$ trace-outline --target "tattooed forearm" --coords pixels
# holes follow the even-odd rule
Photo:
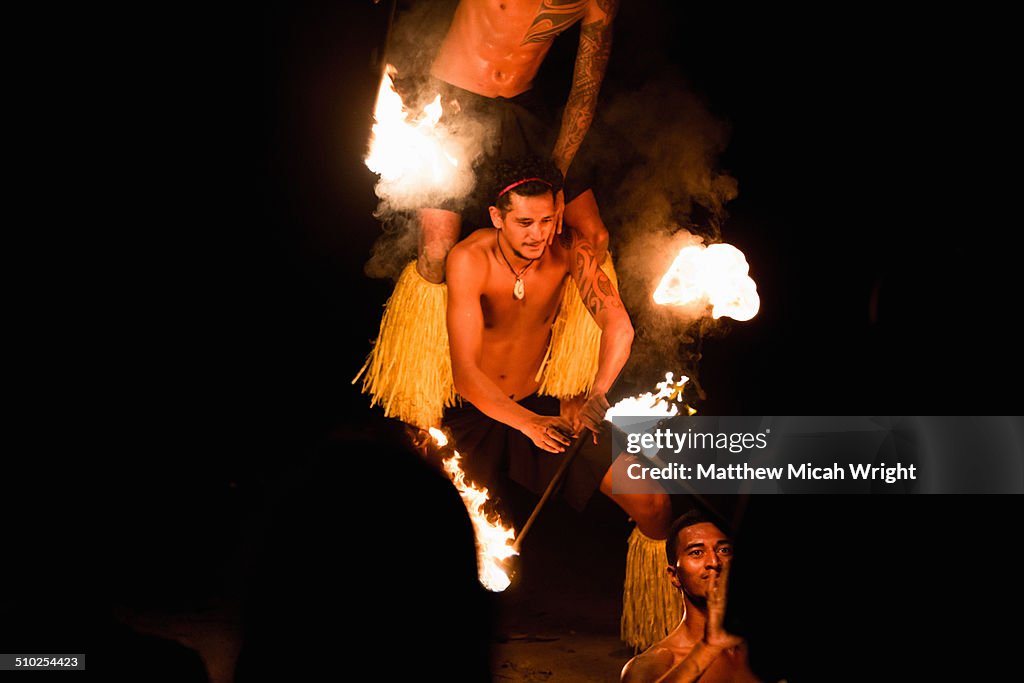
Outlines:
[[[568,28],[583,16],[583,12],[590,0],[542,0],[540,9],[524,38],[522,44],[547,42]]]
[[[597,98],[605,73],[610,55],[612,40],[612,28],[611,17],[614,13],[615,0],[608,0],[602,7],[609,17],[584,24],[581,28],[581,34],[574,72],[573,83],[563,115],[562,126],[553,154],[554,159],[563,172],[567,171],[591,125],[596,107]]]
[[[596,318],[601,311],[610,308],[621,308],[622,304],[614,287],[608,277],[599,266],[594,249],[588,242],[581,242],[576,245],[575,263],[573,275],[577,281],[582,301],[587,309]]]

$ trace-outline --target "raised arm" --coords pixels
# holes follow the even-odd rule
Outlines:
[[[730,565],[726,563],[720,573],[712,573],[708,586],[707,603],[708,611],[703,639],[697,642],[683,659],[673,666],[671,657],[665,658],[663,649],[656,648],[633,659],[624,667],[621,678],[622,683],[693,683],[700,680],[710,667],[729,649],[740,649],[741,659],[721,674],[728,674],[728,679],[737,683],[757,683],[758,679],[747,666],[744,643],[741,639],[728,633],[723,626],[726,608],[726,592]]]
[[[599,267],[594,247],[587,241],[576,237],[572,246],[571,261],[571,274],[578,287],[583,303],[602,331],[597,372],[590,395],[580,414],[584,424],[596,434],[609,406],[605,395],[628,360],[634,335],[634,330],[617,291],[608,277]]]
[[[454,383],[459,394],[485,414],[526,434],[538,446],[552,453],[563,452],[570,441],[562,432],[569,432],[569,425],[562,418],[541,416],[525,408],[506,396],[501,390],[480,368],[483,331],[483,311],[480,303],[487,271],[486,257],[462,245],[456,245],[449,254],[447,261],[448,302],[447,321]]]
[[[562,172],[566,174],[593,120],[599,93],[610,55],[612,40],[612,23],[618,8],[619,0],[590,0],[583,18],[572,85],[562,119],[561,129],[553,151],[553,159]]]

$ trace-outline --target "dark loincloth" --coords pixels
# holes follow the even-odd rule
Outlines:
[[[480,485],[493,487],[502,474],[536,494],[541,496],[566,454],[555,454],[540,449],[523,433],[489,417],[467,402],[446,410],[443,423],[451,434],[454,447],[463,455],[463,468],[468,478]],[[605,429],[595,445],[590,431],[584,430],[578,438],[586,440],[563,478],[559,494],[576,510],[581,511],[598,488],[612,461],[612,445],[609,430]],[[559,400],[551,397],[532,395],[518,402],[522,407],[541,415],[557,416],[559,412]]]

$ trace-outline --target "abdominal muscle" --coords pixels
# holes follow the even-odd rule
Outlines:
[[[521,44],[536,13],[536,4],[507,0],[505,10],[497,10],[498,4],[492,0],[462,0],[431,69],[431,74],[440,80],[486,97],[513,97],[529,89],[538,70],[552,42]]]
[[[534,379],[546,353],[550,337],[550,328],[539,333],[527,334],[520,333],[510,338],[507,332],[495,332],[491,330],[485,330],[482,342],[480,368],[501,390],[505,395],[515,401],[519,401],[537,391],[539,383]]]

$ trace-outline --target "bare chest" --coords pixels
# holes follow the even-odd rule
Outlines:
[[[566,276],[565,269],[559,269],[553,264],[547,264],[545,268],[534,271],[529,269],[519,277],[501,263],[492,268],[481,299],[485,332],[490,331],[503,334],[514,333],[522,338],[548,335],[558,309]],[[517,293],[522,294],[522,298],[517,298]]]
[[[569,28],[582,18],[587,6],[593,0],[462,0],[474,2],[481,17],[490,30],[495,43],[510,51],[521,50],[527,52],[533,47],[545,46],[555,37]]]

